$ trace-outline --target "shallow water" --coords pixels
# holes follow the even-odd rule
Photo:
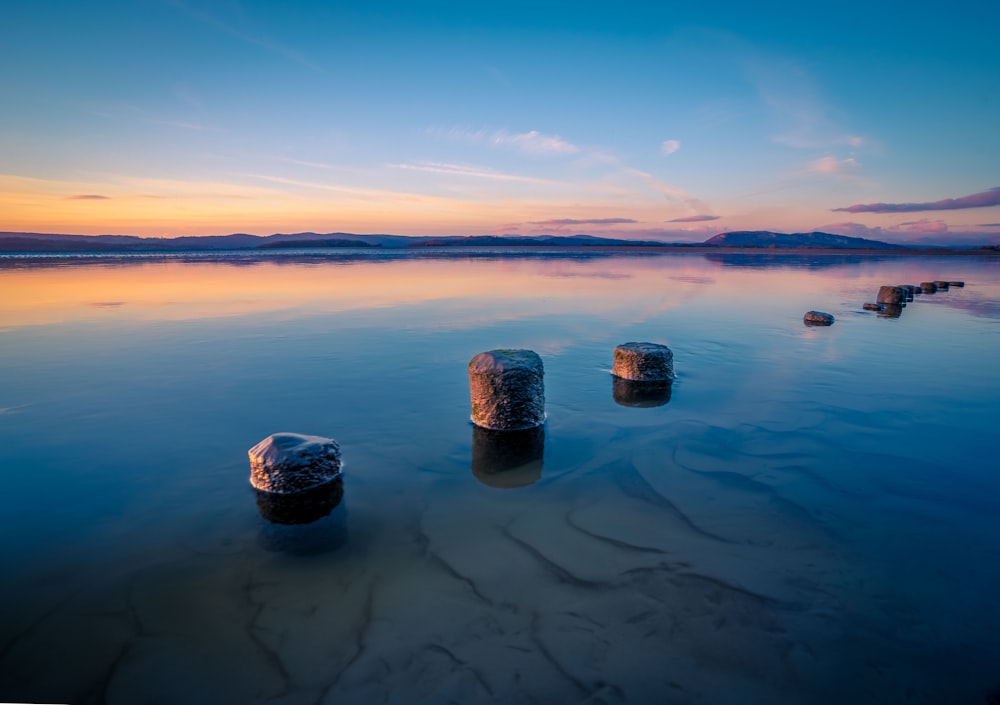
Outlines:
[[[689,255],[570,256],[482,253],[471,256],[330,255],[0,258],[0,576],[0,701],[162,703],[983,703],[1000,687],[1000,521],[1000,481],[994,441],[1000,420],[1000,260],[983,258]],[[499,347],[531,347],[545,360],[548,420],[542,433],[509,441],[473,430],[465,364],[477,352]],[[346,463],[342,487],[302,508],[260,503],[249,485],[246,448],[279,430],[338,438]],[[662,397],[616,388],[609,373],[613,346],[632,339],[666,343],[674,350],[677,380]],[[882,285],[935,279],[965,280],[966,287],[915,298],[896,319],[861,310]],[[812,308],[835,315],[832,328],[806,328],[801,315]]]

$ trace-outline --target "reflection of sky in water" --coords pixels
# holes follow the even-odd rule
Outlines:
[[[965,257],[832,260],[717,261],[691,256],[574,259],[392,259],[381,262],[153,262],[0,269],[0,442],[3,596],[0,608],[0,699],[132,702],[153,691],[165,702],[492,702],[550,701],[639,702],[979,702],[997,684],[1000,566],[995,442],[1000,390],[1000,278],[995,262]],[[342,498],[318,498],[318,521],[296,526],[297,508],[270,507],[285,523],[266,520],[247,481],[246,448],[278,430],[334,436],[346,458]],[[545,358],[548,421],[541,437],[505,446],[477,436],[470,425],[465,365],[474,353],[496,347],[532,347]],[[664,342],[673,347],[678,378],[665,405],[622,406],[609,375],[613,345],[629,340]],[[894,320],[860,310],[880,284],[963,278],[967,287],[917,298]],[[832,328],[806,328],[801,315],[812,308],[836,315]]]

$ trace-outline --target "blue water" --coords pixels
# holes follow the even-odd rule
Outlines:
[[[463,254],[283,253],[258,259],[240,256],[0,257],[0,700],[13,702],[210,703],[985,703],[1000,693],[1000,479],[995,430],[1000,424],[1000,262],[997,258],[591,254]],[[346,459],[343,484],[310,524],[274,523],[297,509],[261,507],[248,482],[247,448],[279,430],[335,437]],[[466,363],[476,353],[498,347],[531,348],[544,358],[548,421],[541,436],[513,446],[477,435],[470,423]],[[627,407],[610,374],[612,348],[631,339],[665,343],[674,351],[677,379],[666,397]],[[894,319],[861,310],[880,286],[945,278],[967,286],[916,298]],[[801,315],[812,308],[835,315],[832,328],[806,328]]]

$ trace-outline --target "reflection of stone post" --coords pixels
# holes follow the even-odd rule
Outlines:
[[[673,353],[667,346],[648,342],[629,342],[615,347],[612,374],[626,380],[650,382],[655,381],[673,381]]]
[[[251,472],[250,478],[252,486],[261,491],[280,494],[294,494],[325,484],[340,476],[341,470],[340,449],[335,440],[327,438],[291,433],[277,433],[266,438],[248,450]]]
[[[624,379],[616,376],[612,376],[613,390],[613,398],[617,404],[628,407],[641,407],[645,408],[663,406],[670,401],[672,393],[672,383],[668,381],[636,381]]]
[[[521,430],[539,426],[545,421],[544,400],[544,370],[541,358],[532,350],[520,350],[501,349],[480,353],[471,359],[468,368],[473,423],[483,428],[501,431]]]
[[[888,318],[899,318],[903,310],[903,306],[900,304],[884,304],[882,310],[878,312],[877,316]]]
[[[293,494],[279,494],[268,492],[256,491],[258,511],[263,518],[275,524],[292,525],[299,525],[312,523],[330,514],[340,503],[343,497],[343,479],[339,477],[332,481],[305,491]]]
[[[472,473],[481,482],[487,486],[504,489],[526,486],[536,482],[542,476],[544,447],[544,426],[515,431],[498,431],[474,426],[472,440]]]

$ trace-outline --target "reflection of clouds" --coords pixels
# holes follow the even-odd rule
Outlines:
[[[622,273],[608,272],[577,272],[563,271],[544,274],[544,276],[559,278],[587,278],[615,280],[628,279],[632,278],[632,275]]]
[[[668,279],[681,282],[704,285],[714,284],[716,280],[712,277],[692,275],[675,275],[673,276],[669,276]]]
[[[1000,320],[1000,300],[991,299],[974,292],[963,291],[960,296],[955,296],[950,290],[932,297],[928,296],[921,299],[921,303],[925,303],[942,306],[967,312],[973,316],[995,320]]]

